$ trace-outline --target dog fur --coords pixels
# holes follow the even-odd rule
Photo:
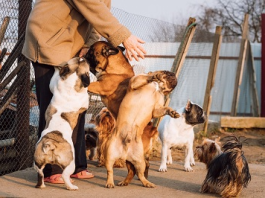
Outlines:
[[[142,136],[142,140],[144,152],[144,156],[146,167],[145,166],[144,176],[147,180],[148,176],[148,173],[150,165],[149,160],[150,154],[152,150],[152,146],[153,140],[158,134],[158,132],[157,127],[154,127],[152,122],[149,122],[147,126],[144,129]],[[131,181],[135,175],[136,174],[136,170],[134,166],[131,162],[127,161],[126,160],[126,165],[128,172],[128,173],[125,179],[117,185],[123,186],[127,186]]]
[[[127,91],[130,79],[135,75],[131,65],[123,53],[124,48],[119,47],[117,48],[113,47],[110,43],[103,41],[98,41],[91,46],[88,52],[85,57],[89,63],[92,73],[97,76],[97,81],[91,83],[88,87],[88,91],[100,95],[104,104],[109,110],[115,119],[116,121],[119,110],[120,105]],[[147,125],[144,131],[145,134],[153,134],[153,128]],[[132,164],[126,166],[128,168],[134,169]],[[148,173],[148,167],[146,167],[145,175],[149,174]],[[126,161],[127,165],[130,162]],[[129,173],[133,170],[128,170]],[[149,129],[151,131],[146,131]]]
[[[220,155],[222,153],[221,146],[220,138],[216,138],[215,140],[210,140],[212,139],[204,138],[203,141],[201,145],[197,146],[195,151],[195,155],[198,159],[199,161],[204,163],[204,165],[205,163],[208,170],[209,166],[209,165],[213,159]]]
[[[98,157],[98,162],[99,162],[98,166],[105,166],[104,152],[106,152],[106,143],[109,138],[110,138],[115,126],[116,122],[114,118],[106,107],[103,107],[101,111],[99,113],[95,118],[95,129],[93,130],[97,130],[99,135],[97,151]],[[152,127],[152,122],[149,122],[142,135],[142,139],[144,150],[145,157],[147,165],[145,171],[145,175],[146,179],[148,177],[149,159],[150,154],[152,147],[152,141],[154,137],[158,134],[157,128],[153,126]],[[126,180],[127,181],[127,185],[132,180],[134,175],[135,175],[135,168],[130,166],[127,161],[126,165],[128,170],[128,174]],[[116,168],[120,168],[125,167],[125,161],[121,159],[117,159],[112,167]]]
[[[159,135],[162,144],[161,155],[161,162],[159,170],[161,172],[167,172],[167,164],[172,164],[171,148],[175,147],[180,148],[185,147],[185,158],[184,167],[185,171],[189,172],[194,170],[190,167],[195,165],[193,150],[194,134],[194,126],[201,123],[204,123],[206,117],[204,113],[202,108],[198,105],[188,101],[185,107],[178,110],[178,112],[181,116],[180,118],[176,119],[166,116],[163,118],[158,127]]]
[[[72,139],[72,134],[73,130],[76,125],[79,114],[86,110],[88,107],[88,100],[87,87],[90,83],[89,74],[89,65],[84,59],[76,57],[68,61],[67,64],[59,69],[55,67],[55,71],[50,83],[50,89],[53,94],[50,104],[47,109],[45,114],[46,124],[45,130],[42,131],[41,136],[36,145],[36,149],[34,155],[34,166],[38,173],[38,182],[36,186],[38,188],[45,188],[43,169],[46,164],[58,164],[63,170],[62,177],[68,190],[76,190],[79,188],[70,182],[70,175],[75,171],[75,154]]]
[[[224,197],[237,197],[241,192],[243,188],[247,186],[251,179],[251,176],[249,170],[247,161],[242,150],[242,144],[239,139],[233,136],[222,146],[224,152],[212,160],[208,167],[208,171],[205,179],[203,183],[200,191],[203,193],[216,193]]]
[[[107,141],[110,137],[114,129],[116,123],[115,119],[110,112],[106,107],[103,107],[97,116],[96,115],[95,122],[96,126],[95,128],[99,133],[99,139],[97,151],[98,157],[98,167],[105,166],[105,162],[104,153],[106,149],[106,143]],[[125,161],[121,159],[117,159],[114,164],[113,167],[117,168],[121,168],[125,167]]]
[[[164,107],[164,96],[170,93],[174,89],[177,84],[177,80],[174,73],[166,71],[159,71],[155,72],[150,72],[147,74],[138,75],[131,78],[126,94],[121,103],[115,129],[107,143],[106,148],[105,159],[106,161],[105,166],[107,170],[107,179],[106,188],[114,188],[113,171],[113,165],[116,159],[121,158],[128,161],[133,165],[140,180],[145,187],[154,187],[155,185],[147,180],[144,176],[144,172],[146,167],[142,138],[143,131],[152,118],[157,118],[165,115],[169,115],[176,118],[180,115],[169,107]],[[123,186],[124,182],[121,182],[117,185]]]
[[[85,132],[86,149],[87,150],[91,151],[90,152],[89,157],[88,155],[89,160],[93,160],[96,154],[96,152],[98,145],[99,134],[97,130],[95,129],[95,125],[90,123],[89,124],[85,124],[84,128]]]
[[[128,85],[131,77],[135,75],[132,67],[127,59],[122,52],[123,48],[119,47],[113,47],[110,43],[103,41],[98,41],[91,46],[88,52],[85,57],[90,64],[91,72],[97,77],[97,81],[91,83],[88,87],[88,91],[97,94],[101,96],[102,101],[114,117],[116,120],[119,110],[120,104],[124,97],[127,91]]]

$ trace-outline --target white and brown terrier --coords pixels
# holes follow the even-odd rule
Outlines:
[[[45,114],[46,126],[42,132],[39,140],[36,145],[36,149],[34,155],[34,166],[38,173],[38,182],[36,186],[38,188],[45,188],[43,169],[47,163],[59,165],[63,170],[62,177],[68,190],[76,190],[79,188],[70,182],[70,175],[75,171],[75,154],[72,139],[72,135],[73,129],[76,125],[79,114],[86,110],[88,107],[88,100],[87,87],[90,83],[89,72],[89,64],[84,59],[76,57],[68,61],[66,65],[62,66],[59,70],[56,66],[55,71],[50,83],[50,89],[53,94],[53,96]]]
[[[212,159],[210,163],[207,163],[207,167],[208,171],[205,180],[204,180],[200,190],[203,193],[215,193],[220,195],[223,197],[237,197],[241,192],[243,188],[247,186],[251,179],[251,176],[249,170],[247,161],[242,150],[242,144],[236,136],[231,137],[231,135],[229,140],[222,146],[223,150],[219,155]]]

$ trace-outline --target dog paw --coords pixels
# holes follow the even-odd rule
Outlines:
[[[167,168],[160,167],[158,171],[161,172],[167,172]]]
[[[161,81],[162,75],[161,73],[155,73],[152,77],[152,81],[159,82]]]
[[[44,184],[40,185],[36,185],[35,188],[39,188],[42,189],[46,187],[46,185]]]
[[[180,117],[179,113],[178,113],[175,111],[169,111],[169,116],[171,116],[173,118],[179,118]]]
[[[150,182],[146,182],[144,185],[143,183],[144,187],[150,188],[154,188],[156,185]]]
[[[77,190],[78,190],[78,187],[74,185],[70,185],[72,186],[68,186],[67,189],[72,191]]]
[[[117,185],[120,186],[128,186],[128,182],[124,181],[119,182]]]
[[[104,186],[107,188],[114,188],[114,186],[115,188],[114,183],[108,183]]]
[[[186,172],[193,172],[193,169],[189,166],[185,167],[184,167]]]
[[[191,166],[195,166],[195,162],[191,162],[190,164]]]

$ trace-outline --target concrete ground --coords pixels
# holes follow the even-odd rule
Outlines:
[[[193,172],[184,172],[182,163],[176,163],[176,162],[168,167],[168,172],[164,173],[157,172],[159,165],[159,161],[151,161],[151,165],[148,180],[156,184],[155,188],[150,189],[143,187],[140,181],[135,177],[131,184],[126,187],[121,187],[117,186],[113,189],[109,189],[105,188],[106,176],[106,169],[103,167],[96,167],[96,162],[89,162],[88,166],[91,171],[95,174],[95,178],[87,180],[82,180],[74,179],[74,184],[78,186],[80,190],[74,191],[68,191],[63,184],[50,184],[46,183],[46,189],[36,189],[35,186],[37,179],[37,174],[33,168],[29,168],[25,170],[19,171],[9,174],[0,177],[0,197],[28,197],[26,198],[36,197],[40,198],[65,197],[82,197],[111,198],[124,197],[128,198],[141,197],[149,198],[160,197],[183,197],[187,198],[216,197],[221,197],[213,194],[203,194],[199,192],[200,187],[205,177],[206,173],[205,165],[197,162]],[[240,197],[251,198],[263,198],[265,191],[265,165],[249,164],[252,179],[248,187],[243,189]],[[124,168],[114,170],[114,179],[116,184],[126,176],[127,172],[128,171]]]

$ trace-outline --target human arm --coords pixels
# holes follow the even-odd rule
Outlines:
[[[122,43],[126,49],[126,53],[125,54],[127,58],[131,61],[133,56],[138,62],[138,55],[143,59],[146,52],[141,45],[144,41],[133,35],[131,33],[126,27],[119,23],[119,21],[114,17],[110,11],[110,0],[98,1],[100,0],[72,0],[78,10],[93,27],[96,31],[91,33],[91,35],[100,34],[107,39],[110,43],[116,47]],[[86,41],[91,42],[91,37]]]

